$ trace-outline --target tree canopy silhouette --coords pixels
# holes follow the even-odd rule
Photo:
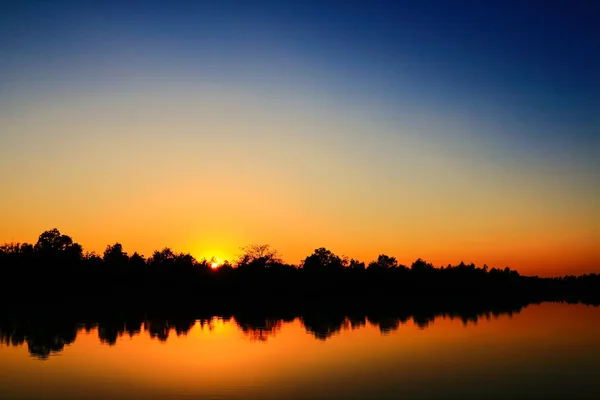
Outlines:
[[[242,252],[233,265],[226,261],[214,270],[209,260],[196,260],[191,254],[174,252],[170,247],[155,251],[148,259],[136,252],[130,256],[119,242],[107,246],[101,256],[83,251],[82,246],[55,228],[42,233],[34,245],[26,243],[8,243],[0,246],[0,296],[5,303],[43,300],[48,301],[77,298],[85,298],[100,302],[142,299],[159,303],[179,300],[236,298],[258,303],[281,298],[292,298],[299,302],[321,304],[324,298],[385,298],[389,301],[399,301],[407,297],[513,297],[534,300],[594,300],[600,295],[600,277],[595,274],[549,278],[523,276],[508,267],[498,268],[479,267],[461,262],[457,265],[438,268],[422,259],[415,260],[409,268],[399,264],[395,257],[381,254],[366,266],[364,262],[337,255],[323,247],[316,249],[297,265],[286,264],[276,250],[265,244],[254,244],[243,247]]]

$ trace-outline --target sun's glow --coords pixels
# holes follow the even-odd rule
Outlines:
[[[221,266],[222,263],[220,259],[215,257],[212,257],[209,262],[212,269],[216,269]]]

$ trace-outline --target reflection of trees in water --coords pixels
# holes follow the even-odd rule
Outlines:
[[[172,317],[167,314],[133,314],[110,318],[93,318],[84,320],[76,317],[68,318],[53,318],[45,313],[43,317],[32,315],[21,315],[17,318],[0,318],[0,344],[11,346],[20,346],[26,344],[31,356],[41,359],[46,359],[51,355],[59,353],[68,345],[74,342],[79,331],[89,333],[96,329],[100,343],[113,346],[123,337],[133,337],[144,331],[153,339],[165,342],[173,335],[178,336],[186,335],[197,324],[200,329],[212,331],[215,326],[215,321],[220,320],[225,323],[231,320],[231,316],[211,316],[207,314],[201,317],[192,313],[188,314],[182,313]],[[459,319],[464,325],[475,324],[482,318],[487,320],[518,313],[528,304],[509,304],[490,307],[476,306],[449,308],[441,311],[431,306],[412,309],[361,312],[325,311],[310,311],[284,315],[275,313],[270,316],[248,312],[233,314],[233,320],[246,337],[253,341],[264,342],[278,334],[284,324],[299,320],[307,331],[316,339],[324,341],[345,330],[360,329],[368,324],[377,327],[383,335],[393,332],[410,320],[421,329],[426,329],[438,318]]]
[[[365,326],[366,324],[367,316],[363,315],[352,314],[347,317],[350,327],[351,330],[358,329]]]
[[[251,341],[255,341],[266,342],[268,337],[274,337],[280,330],[283,325],[284,321],[280,319],[273,319],[269,318],[263,319],[259,318],[249,322],[247,319],[240,319],[236,318],[237,325],[245,335],[249,337]]]
[[[378,328],[381,334],[385,335],[395,331],[410,320],[421,330],[425,329],[432,325],[436,318],[458,319],[466,326],[470,324],[476,325],[481,317],[488,320],[492,317],[497,318],[501,315],[511,316],[515,313],[519,313],[525,305],[515,305],[511,306],[492,310],[482,308],[478,310],[464,310],[438,311],[434,308],[429,309],[423,308],[412,311],[402,310],[394,313],[386,312],[371,312],[363,314],[329,313],[308,312],[293,318],[281,319],[245,315],[235,317],[238,327],[253,341],[266,341],[277,334],[285,323],[293,322],[297,317],[306,330],[317,339],[324,341],[343,331],[359,329],[369,324]]]
[[[0,321],[0,343],[11,346],[20,346],[26,343],[31,356],[41,359],[46,359],[50,356],[61,352],[65,346],[74,342],[79,332],[89,333],[96,329],[100,343],[114,346],[122,336],[132,337],[140,334],[143,328],[150,336],[164,342],[172,332],[177,336],[186,335],[197,322],[194,318],[168,320],[164,319],[130,320],[101,320],[97,322],[90,322],[80,323],[72,321],[51,322],[45,319],[35,320],[28,319]],[[213,323],[208,320],[198,320],[199,325],[204,326]]]
[[[344,315],[307,314],[301,317],[302,322],[307,331],[313,334],[316,339],[325,340],[345,329],[350,328],[350,323]]]
[[[151,338],[164,342],[168,339],[171,333],[173,333],[178,337],[187,335],[187,334],[195,324],[195,319],[178,319],[174,320],[160,319],[149,319],[144,321],[144,328],[149,334]]]
[[[111,346],[116,344],[117,339],[125,335],[132,337],[139,334],[141,331],[141,321],[133,321],[130,320],[126,321],[102,321],[95,325],[98,331],[98,336],[101,343],[105,343]]]
[[[372,317],[369,317],[369,322],[373,325],[379,327],[380,331],[384,334],[389,333],[398,329],[401,323],[405,323],[407,321],[402,321],[401,319],[392,317],[387,317],[383,316],[376,320],[372,319]]]
[[[61,352],[65,346],[74,342],[77,336],[78,328],[75,324],[64,321],[55,321],[39,320],[35,321],[25,320],[9,324],[0,323],[0,342],[7,345],[18,346],[22,345],[26,343],[31,356],[42,359],[46,359],[51,355]]]

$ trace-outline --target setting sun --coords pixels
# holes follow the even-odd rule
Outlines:
[[[216,269],[220,267],[222,263],[221,260],[215,257],[212,257],[210,260],[210,265],[212,269]]]

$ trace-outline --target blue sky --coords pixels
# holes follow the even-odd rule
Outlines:
[[[427,113],[446,113],[452,119],[473,121],[475,130],[515,152],[522,151],[521,146],[535,156],[567,156],[578,164],[580,156],[591,163],[598,146],[600,82],[599,7],[595,2],[450,2],[446,1],[402,2],[259,2],[173,2],[3,1],[0,48],[3,54],[1,87],[6,96],[51,85],[105,85],[107,81],[130,78],[132,74],[158,79],[202,75],[210,79],[277,89],[307,87],[322,96],[333,97],[362,106],[376,104],[388,118],[409,113],[413,116],[407,124],[429,119]]]

